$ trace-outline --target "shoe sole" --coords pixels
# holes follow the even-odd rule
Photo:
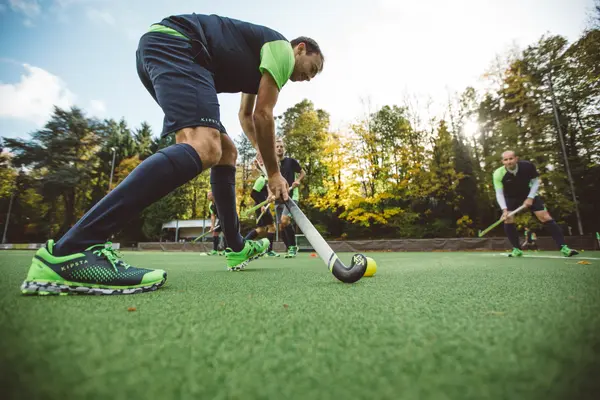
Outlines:
[[[144,286],[132,288],[125,287],[121,289],[113,288],[103,288],[89,287],[84,284],[78,285],[69,285],[57,282],[24,281],[21,287],[21,293],[25,295],[67,295],[74,294],[97,295],[127,295],[155,291],[165,284],[166,280],[166,276],[160,281]]]
[[[227,266],[227,271],[240,271],[244,269],[248,264],[250,262],[262,257],[266,254],[268,249],[266,249],[266,250],[254,256],[235,266],[231,267]]]

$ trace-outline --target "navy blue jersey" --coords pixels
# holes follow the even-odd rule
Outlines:
[[[215,203],[213,202],[211,202],[209,206],[209,211],[211,215],[215,215],[216,218],[219,219],[218,211]]]
[[[267,27],[216,15],[204,15],[194,14],[171,16],[162,20],[159,24],[173,29],[191,39],[204,43],[210,56],[210,65],[204,66],[214,73],[215,88],[217,92],[257,94],[263,71],[269,71],[280,89],[288,80],[293,72],[294,64],[294,56],[292,46],[283,35],[276,31]]]
[[[300,173],[302,169],[298,161],[295,159],[288,157],[284,157],[280,162],[280,170],[281,174],[286,180],[291,187],[296,178],[296,173]]]
[[[518,161],[516,174],[511,173],[503,166],[494,171],[493,178],[495,189],[503,189],[503,191],[505,198],[525,199],[529,192],[531,185],[531,180],[539,176],[539,174],[535,166],[530,161]]]

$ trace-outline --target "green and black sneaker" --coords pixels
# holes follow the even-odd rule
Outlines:
[[[575,250],[571,249],[566,245],[563,245],[560,250],[564,257],[569,257],[574,256],[579,254],[580,253]]]
[[[207,255],[211,256],[216,255],[221,255],[216,251],[218,250],[213,250],[215,249],[211,250],[210,252],[207,252]]]
[[[245,240],[244,247],[240,252],[234,252],[229,248],[225,249],[225,253],[227,264],[227,271],[237,271],[245,268],[248,263],[264,255],[268,250],[270,243],[268,239],[264,238],[256,241],[252,240]]]
[[[273,251],[269,251],[264,255],[267,257],[280,257],[280,254],[277,253]]]
[[[286,255],[285,254],[285,258],[294,258],[297,256],[297,252],[298,248],[297,246],[290,246]]]
[[[54,240],[49,240],[46,245],[38,250],[33,258],[27,277],[21,286],[22,293],[29,295],[42,295],[93,294],[100,295],[123,294],[133,294],[156,290],[164,284],[167,278],[167,273],[162,270],[155,270],[138,268],[131,266],[123,261],[119,253],[111,247],[111,243],[95,245],[81,252],[59,257],[53,255]]]
[[[522,257],[523,255],[523,251],[517,248],[513,248],[512,253],[509,254],[508,257]]]

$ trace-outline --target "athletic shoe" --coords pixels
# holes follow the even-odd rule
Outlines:
[[[111,247],[111,242],[92,246],[81,252],[58,257],[53,255],[54,240],[49,240],[46,245],[38,250],[33,258],[27,277],[21,286],[22,294],[37,294],[41,295],[58,294],[64,295],[74,293],[108,295],[115,294],[132,294],[156,290],[164,284],[167,278],[167,273],[162,270],[152,270],[133,267],[123,261],[119,253]]]
[[[574,256],[579,254],[580,253],[575,250],[571,249],[566,245],[563,245],[560,250],[564,257],[569,257]]]
[[[220,255],[217,251],[213,249],[214,250],[212,250],[209,252],[207,252],[207,255],[212,256],[216,255]]]
[[[266,253],[266,256],[269,257],[280,257],[280,254],[277,253],[273,251],[270,251]]]
[[[250,262],[260,257],[266,253],[269,247],[270,243],[268,239],[264,238],[256,241],[252,240],[245,240],[244,247],[240,252],[234,252],[229,248],[225,249],[225,254],[227,262],[227,271],[235,271],[243,269]]]
[[[523,251],[517,248],[513,248],[512,253],[507,256],[512,257],[519,257],[523,256]]]
[[[223,251],[219,251],[218,254],[220,256],[222,256],[226,254],[224,249]]]
[[[288,248],[288,252],[285,256],[285,258],[295,258],[297,254],[297,251],[298,247],[296,246],[291,246]]]

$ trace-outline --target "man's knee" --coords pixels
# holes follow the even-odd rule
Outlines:
[[[275,233],[276,229],[275,224],[272,224],[268,226],[267,231],[269,233]]]
[[[221,157],[217,164],[220,165],[228,165],[235,166],[237,161],[238,152],[236,146],[228,135],[221,135],[221,144],[222,152]]]
[[[186,143],[193,147],[199,155],[202,162],[203,169],[205,170],[217,164],[222,157],[221,134],[217,129],[206,127],[190,127],[179,130],[176,135],[176,139],[177,143]]]
[[[552,219],[551,215],[546,211],[541,211],[536,213],[536,216],[540,222],[545,223],[551,221]]]

